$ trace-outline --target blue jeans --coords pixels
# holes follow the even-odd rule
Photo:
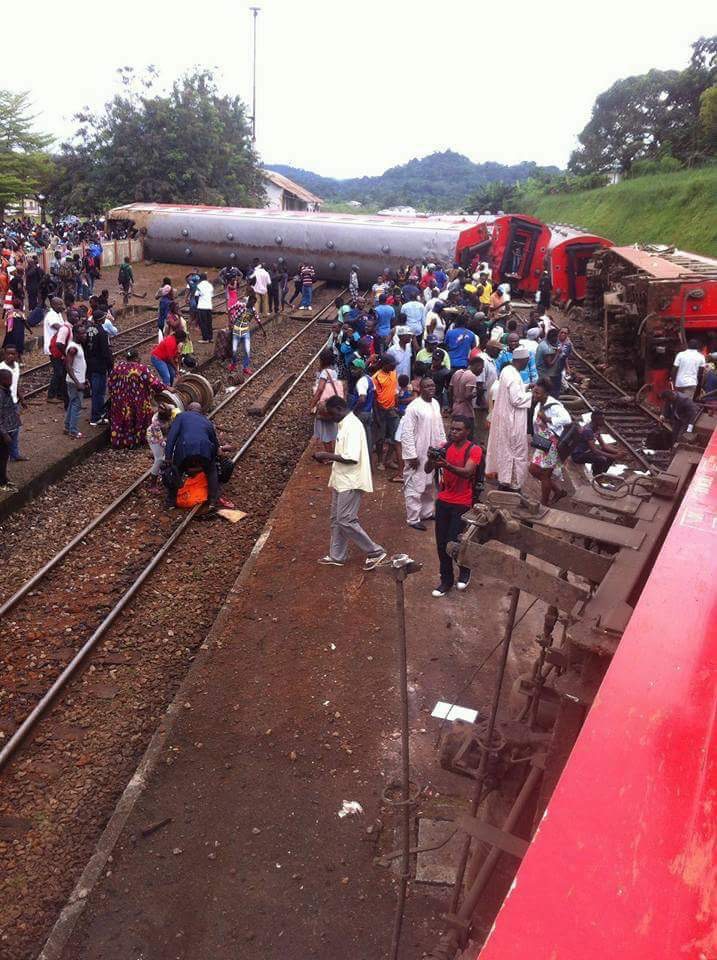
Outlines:
[[[251,343],[250,332],[248,331],[243,334],[232,333],[232,364],[236,364],[237,360],[239,346],[241,342],[243,352],[242,365],[244,371],[249,370],[251,363],[250,351]]]
[[[312,285],[304,285],[302,288],[302,294],[301,307],[306,307],[311,306],[312,302],[313,290]]]
[[[90,420],[97,423],[102,417],[104,413],[106,400],[106,392],[107,374],[100,372],[92,372],[90,375],[91,391],[91,413]]]
[[[78,433],[78,428],[79,416],[82,409],[82,394],[78,389],[74,381],[66,381],[68,396],[68,406],[66,411],[64,427],[72,435]]]
[[[172,385],[176,375],[176,371],[174,367],[164,361],[159,359],[155,356],[151,356],[151,362],[163,383],[167,385]]]
[[[14,430],[9,432],[10,439],[9,456],[10,460],[18,460],[20,456],[19,447],[19,440],[20,426]]]

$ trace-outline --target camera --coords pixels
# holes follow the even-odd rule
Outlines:
[[[427,453],[428,457],[435,460],[444,458],[445,454],[445,450],[443,448],[433,447],[429,446]]]

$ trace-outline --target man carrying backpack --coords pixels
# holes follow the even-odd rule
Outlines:
[[[483,457],[482,447],[470,442],[469,436],[472,425],[472,418],[457,416],[452,419],[449,432],[450,441],[439,450],[430,450],[425,467],[427,473],[440,468],[439,490],[435,505],[435,531],[440,573],[440,583],[432,592],[432,596],[437,598],[445,596],[454,586],[454,562],[446,550],[448,543],[457,541],[465,526],[462,516],[469,510],[476,498],[474,492],[474,481]],[[460,566],[456,588],[461,591],[466,589],[470,581],[470,568]]]
[[[134,277],[129,257],[125,257],[123,262],[120,266],[118,274],[118,284],[123,292],[123,296],[126,306],[133,291]]]

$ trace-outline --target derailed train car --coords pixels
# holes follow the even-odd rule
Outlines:
[[[597,235],[589,234],[571,226],[559,225],[550,225],[550,239],[543,266],[550,272],[553,302],[559,305],[568,307],[584,301],[587,290],[587,267],[594,254],[600,249],[613,246],[611,241]]]
[[[527,215],[505,214],[495,217],[492,221],[479,227],[485,234],[485,240],[489,240],[489,256],[480,259],[488,259],[492,270],[493,282],[510,283],[512,292],[530,295],[536,293],[550,239],[550,229],[540,221]]]
[[[717,260],[668,248],[609,247],[596,252],[588,268],[588,288],[585,303],[585,317],[603,329],[605,356],[608,366],[615,369],[623,381],[632,381],[635,387],[645,385],[649,388],[649,400],[656,403],[659,392],[667,386],[675,355],[691,339],[696,340],[704,352],[713,352],[717,347]]]
[[[143,236],[146,253],[150,258],[196,266],[247,265],[255,258],[270,262],[283,262],[291,272],[302,262],[311,262],[321,279],[343,281],[354,263],[367,278],[420,260],[470,265],[482,235],[475,219],[464,218],[398,217],[182,205],[136,203],[111,209],[108,220],[131,223]]]

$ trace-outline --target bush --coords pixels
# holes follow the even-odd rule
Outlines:
[[[660,158],[638,160],[633,163],[628,175],[630,178],[671,173],[677,172],[683,168],[682,162],[676,158],[670,155],[666,155]]]

